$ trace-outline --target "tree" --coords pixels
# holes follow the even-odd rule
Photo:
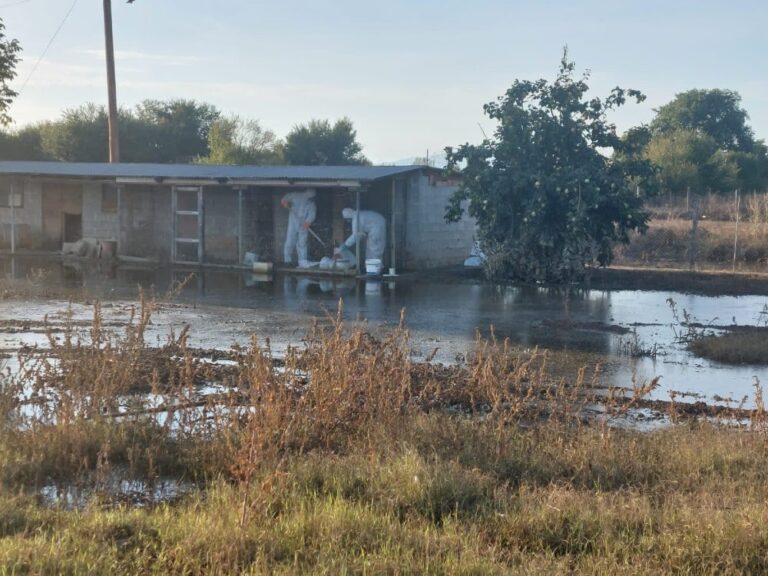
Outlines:
[[[719,149],[730,150],[751,151],[754,144],[754,136],[752,130],[747,124],[748,114],[740,105],[741,97],[738,93],[730,90],[715,89],[707,90],[693,89],[676,95],[673,100],[656,110],[656,115],[651,124],[651,130],[655,135],[666,134],[680,130],[690,130],[711,136]]]
[[[282,143],[272,131],[266,130],[256,120],[244,120],[237,116],[218,118],[211,125],[208,136],[208,144],[209,152],[208,156],[200,158],[199,162],[209,164],[232,164],[237,165],[256,164],[280,164],[282,160]]]
[[[674,192],[683,192],[689,189],[696,191],[710,187],[716,177],[717,166],[714,162],[710,164],[718,150],[717,144],[711,136],[689,129],[681,129],[653,137],[647,147],[647,157],[659,170],[659,176],[662,187],[666,190]]]
[[[707,190],[719,192],[731,191],[735,188],[753,190],[768,185],[768,176],[764,168],[768,163],[764,142],[755,139],[752,129],[747,125],[748,113],[740,106],[741,98],[738,93],[728,90],[708,90],[690,90],[677,95],[672,101],[658,109],[655,117],[650,126],[652,137],[647,147],[647,156],[658,168],[662,186],[672,192],[690,189],[695,192]]]
[[[90,103],[80,107],[64,110],[61,120],[50,122],[45,122],[39,125],[42,147],[45,154],[58,161],[81,162],[108,162],[108,150],[106,146],[108,128],[107,115],[104,107]]]
[[[452,197],[446,212],[448,221],[456,221],[466,209],[476,219],[480,242],[488,258],[487,272],[492,276],[527,281],[566,281],[582,275],[586,265],[595,262],[605,265],[611,261],[613,244],[628,241],[628,232],[646,229],[647,214],[641,211],[642,200],[628,184],[628,165],[605,155],[600,151],[622,152],[627,145],[617,136],[615,126],[607,121],[606,113],[624,104],[627,98],[645,99],[639,91],[616,88],[604,99],[586,99],[588,75],[574,79],[575,66],[565,50],[556,81],[515,81],[503,96],[484,106],[485,115],[499,123],[493,135],[478,145],[465,144],[456,149],[446,148],[450,169],[461,174],[463,185]],[[646,161],[639,166],[646,172],[651,168]]]
[[[148,144],[157,162],[173,162],[180,163],[189,162],[208,155],[208,138],[210,127],[220,116],[220,112],[215,106],[205,103],[199,103],[193,100],[178,99],[168,101],[146,100],[137,106],[135,113],[137,119],[154,128],[149,134],[150,138]]]
[[[10,88],[9,84],[16,76],[16,66],[20,59],[18,54],[22,51],[17,39],[7,39],[4,33],[5,25],[0,17],[0,126],[5,126],[11,123],[11,118],[8,113],[11,104],[17,93]]]
[[[29,125],[13,131],[4,131],[0,130],[0,160],[49,160],[51,159],[43,150],[40,125]]]
[[[125,162],[185,163],[209,156],[208,141],[210,128],[220,114],[212,105],[186,101],[175,100],[166,102],[156,101],[146,101],[133,109],[119,109],[121,159]],[[48,158],[61,161],[84,162],[107,162],[108,151],[104,144],[107,138],[108,122],[105,107],[90,103],[79,107],[65,110],[60,119],[29,126],[17,132],[0,134],[0,157],[24,159]],[[29,147],[39,141],[39,150]]]
[[[327,120],[311,120],[308,124],[295,126],[287,136],[284,153],[285,159],[289,164],[300,165],[366,165],[370,163],[362,153],[362,147],[356,140],[356,133],[352,121],[348,118],[342,118],[333,125]]]

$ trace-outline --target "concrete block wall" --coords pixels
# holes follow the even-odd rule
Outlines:
[[[155,259],[162,262],[170,261],[172,236],[171,190],[168,186],[126,186],[121,193],[119,255]]]
[[[172,192],[170,186],[157,186],[152,188],[152,209],[153,213],[152,222],[154,253],[159,262],[167,262],[171,260],[171,255],[173,236]]]
[[[20,187],[23,194],[23,206],[14,209],[14,217],[16,224],[16,243],[17,249],[37,249],[41,246],[43,233],[42,226],[42,185],[38,182],[27,181],[25,182],[17,182],[15,186]],[[10,207],[0,207],[0,247],[4,249],[10,248],[11,241],[12,219],[12,211]]]
[[[101,240],[117,240],[119,236],[119,226],[117,210],[112,213],[104,212],[102,206],[102,185],[97,183],[88,183],[83,186],[82,226],[83,224],[83,237]]]
[[[203,193],[204,203],[204,255],[206,263],[219,264],[237,264],[239,260],[238,220],[240,216],[238,210],[238,191],[227,188],[205,188]]]
[[[435,180],[431,180],[430,176],[422,174],[410,178],[405,201],[406,241],[405,245],[407,269],[415,269],[459,265],[469,256],[475,234],[476,226],[474,220],[466,216],[458,223],[447,223],[444,218],[446,207],[451,196],[458,187]]]

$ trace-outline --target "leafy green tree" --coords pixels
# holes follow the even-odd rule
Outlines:
[[[36,124],[23,127],[19,129],[11,131],[4,131],[0,130],[0,160],[50,160],[51,158],[43,151],[40,126]]]
[[[641,125],[627,130],[621,137],[621,145],[613,150],[612,161],[630,176],[629,181],[636,194],[641,193],[645,197],[652,197],[659,193],[660,187],[658,172],[658,168],[649,163],[647,149],[652,139],[650,128],[646,125]]]
[[[289,164],[298,165],[366,165],[370,163],[362,152],[362,147],[357,141],[357,135],[352,122],[349,118],[342,118],[332,125],[328,120],[312,120],[307,124],[295,126],[287,136],[284,153],[285,159]]]
[[[645,97],[638,91],[616,88],[604,99],[586,97],[588,74],[579,79],[574,78],[575,64],[569,60],[565,51],[555,82],[516,80],[503,97],[483,107],[487,116],[498,122],[494,135],[478,145],[465,144],[456,149],[446,148],[449,167],[461,174],[463,185],[452,197],[446,213],[448,221],[456,221],[466,209],[477,222],[479,238],[488,258],[487,272],[492,276],[527,281],[566,281],[582,275],[586,265],[597,262],[604,266],[611,261],[613,245],[618,242],[627,243],[630,230],[645,230],[647,216],[641,209],[642,202],[630,185],[627,164],[611,159],[604,151],[622,151],[627,147],[606,117],[607,112],[624,104],[629,97],[641,102]],[[641,162],[642,171],[650,172],[649,163]]]
[[[256,120],[244,120],[237,116],[217,118],[211,125],[208,136],[209,156],[199,158],[199,162],[209,164],[257,165],[264,164],[282,164],[282,143],[272,131],[266,130]]]
[[[42,148],[45,154],[58,161],[81,162],[108,162],[107,137],[107,115],[104,107],[90,103],[80,107],[65,110],[60,121],[45,122],[39,125]]]
[[[208,155],[208,138],[210,127],[221,116],[220,112],[215,106],[205,103],[199,103],[193,100],[177,99],[169,101],[147,100],[137,106],[135,112],[136,118],[153,128],[147,132],[150,138],[147,143],[156,162],[166,162],[185,163]]]
[[[654,134],[666,134],[680,130],[690,130],[707,135],[714,139],[718,149],[751,152],[754,144],[754,136],[752,130],[747,124],[748,114],[741,106],[741,97],[736,91],[716,89],[707,90],[693,89],[676,95],[673,100],[656,110],[656,115],[651,124],[651,129]]]
[[[754,145],[752,152],[733,151],[728,153],[738,167],[739,187],[745,191],[765,189],[768,185],[768,148],[762,140],[757,140]]]
[[[4,33],[5,27],[1,17],[0,19],[0,126],[4,126],[10,124],[11,120],[8,111],[13,100],[18,94],[10,88],[9,84],[16,76],[16,66],[20,59],[18,54],[22,51],[17,39],[8,39]]]
[[[123,109],[119,111],[121,129],[120,133],[122,160],[127,162],[186,163],[208,155],[208,139],[211,126],[221,115],[215,107],[190,101],[173,100],[168,102],[145,101],[134,109]],[[47,159],[78,162],[104,162],[108,160],[107,140],[108,122],[104,107],[90,103],[79,107],[65,110],[60,119],[29,126],[14,132],[0,133],[0,158],[33,159]]]
[[[687,189],[700,190],[707,186],[711,183],[709,178],[713,171],[707,169],[708,164],[718,149],[717,144],[711,136],[689,129],[683,129],[656,136],[647,144],[647,155],[650,160],[659,170],[659,175],[663,188],[675,192],[683,191]]]
[[[677,95],[672,101],[658,109],[656,116],[650,126],[652,138],[647,147],[648,158],[658,167],[661,185],[667,190],[674,192],[689,189],[695,192],[709,191],[724,192],[737,188],[752,190],[765,187],[768,183],[766,148],[763,142],[755,139],[752,129],[747,125],[748,113],[740,106],[741,98],[738,93],[728,90],[690,90]]]

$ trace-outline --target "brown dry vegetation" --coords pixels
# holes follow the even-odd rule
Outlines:
[[[622,265],[632,264],[643,265],[688,267],[691,244],[691,221],[676,219],[674,220],[652,220],[649,224],[649,229],[644,235],[636,234],[632,236],[630,244],[617,250],[616,263]],[[698,230],[696,246],[696,264],[704,267],[730,269],[733,261],[736,222],[712,221],[700,221]],[[742,222],[739,226],[739,235],[736,264],[737,268],[751,270],[764,269],[768,272],[768,234],[763,225],[754,225]]]
[[[741,196],[737,205],[734,196],[709,194],[702,197],[692,196],[688,202],[684,195],[671,198],[665,196],[648,202],[645,208],[651,215],[647,234],[634,234],[629,245],[618,249],[616,262],[620,265],[630,265],[672,267],[688,267],[693,249],[696,268],[717,270],[732,269],[734,257],[734,244],[736,244],[736,269],[753,271],[766,270],[768,263],[768,194],[749,193]],[[691,243],[692,218],[695,203],[700,203],[698,229],[696,243]]]
[[[730,364],[758,364],[763,365],[768,364],[768,327],[741,327],[721,334],[702,336],[691,341],[689,345],[690,350],[698,356]]]
[[[154,306],[143,301],[130,324],[119,331],[104,327],[97,305],[89,331],[72,325],[45,350],[25,350],[19,357],[21,372],[7,372],[0,400],[0,568],[7,573],[353,574],[406,573],[462,574],[645,573],[764,573],[768,568],[768,480],[765,474],[765,413],[760,402],[743,430],[696,420],[672,429],[640,433],[613,427],[655,383],[637,387],[632,398],[610,389],[597,419],[585,419],[585,406],[596,401],[588,389],[600,372],[583,369],[564,379],[550,377],[547,353],[518,354],[505,342],[480,339],[466,365],[451,368],[411,362],[408,333],[403,325],[381,340],[337,320],[328,327],[314,325],[304,347],[292,349],[278,362],[267,344],[254,337],[249,347],[229,351],[227,365],[213,364],[187,346],[187,332],[170,336],[164,348],[150,348],[142,337]],[[113,484],[123,478],[157,483],[169,477],[190,483],[190,492],[171,501],[144,499],[142,508],[114,496]],[[82,507],[41,500],[39,487],[54,485],[63,491],[82,490]]]

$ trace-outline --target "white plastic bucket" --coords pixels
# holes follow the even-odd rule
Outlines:
[[[379,259],[368,259],[365,261],[366,269],[366,274],[371,275],[377,276],[381,274],[382,266],[382,261]]]

